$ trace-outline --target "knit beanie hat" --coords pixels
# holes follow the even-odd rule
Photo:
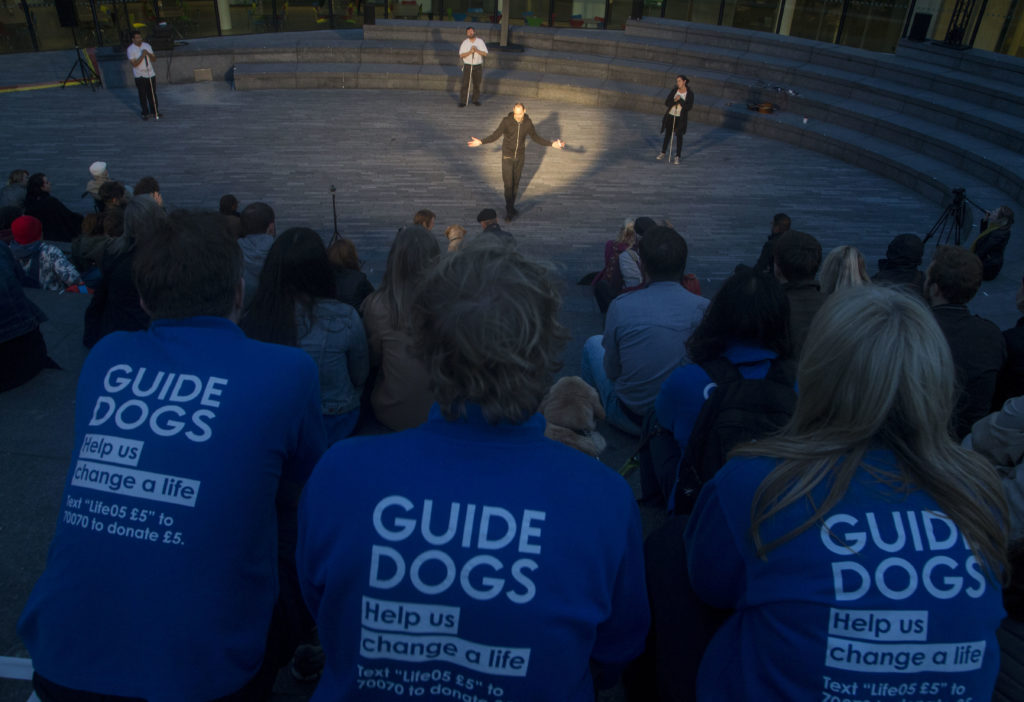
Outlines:
[[[107,171],[107,166],[106,162],[98,161],[90,165],[89,170],[90,174],[95,177],[99,177]]]
[[[15,242],[22,245],[28,245],[42,238],[42,224],[40,220],[34,217],[26,215],[22,215],[14,220],[11,225],[12,235]]]

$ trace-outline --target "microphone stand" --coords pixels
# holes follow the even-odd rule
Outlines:
[[[332,200],[333,220],[334,228],[333,235],[330,244],[333,244],[341,236],[338,229],[338,225],[336,203],[336,189],[335,185],[331,184],[329,189]]]

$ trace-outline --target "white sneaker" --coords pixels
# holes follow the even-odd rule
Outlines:
[[[665,153],[660,153],[656,158],[656,160],[664,160],[666,155]]]
[[[673,165],[680,165],[680,157],[676,156],[678,157],[674,157],[673,162],[672,160]]]

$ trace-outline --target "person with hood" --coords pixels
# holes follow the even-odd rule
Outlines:
[[[923,286],[925,275],[919,268],[923,259],[924,245],[922,241],[918,236],[911,234],[902,234],[894,238],[887,247],[886,258],[880,259],[878,263],[878,272],[872,277],[872,281],[877,284],[886,284],[894,286],[904,286],[919,295],[923,295]]]
[[[14,220],[11,226],[12,236],[11,251],[25,273],[43,289],[51,291],[61,291],[70,286],[81,284],[82,280],[78,271],[58,247],[42,240],[42,223],[35,217],[23,215]]]
[[[565,145],[564,141],[557,139],[549,142],[538,135],[530,118],[525,112],[524,103],[516,103],[512,112],[504,117],[496,130],[483,140],[473,137],[466,144],[473,148],[502,139],[502,174],[506,207],[506,221],[510,221],[519,214],[514,205],[525,160],[526,139],[528,136],[541,145],[562,149]]]

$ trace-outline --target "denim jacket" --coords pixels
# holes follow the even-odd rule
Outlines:
[[[369,371],[369,359],[366,338],[361,318],[353,307],[332,299],[318,299],[314,305],[312,326],[305,307],[301,305],[296,306],[296,322],[299,338],[299,346],[316,360],[319,371],[322,414],[333,415],[346,413],[359,408],[361,392]]]

